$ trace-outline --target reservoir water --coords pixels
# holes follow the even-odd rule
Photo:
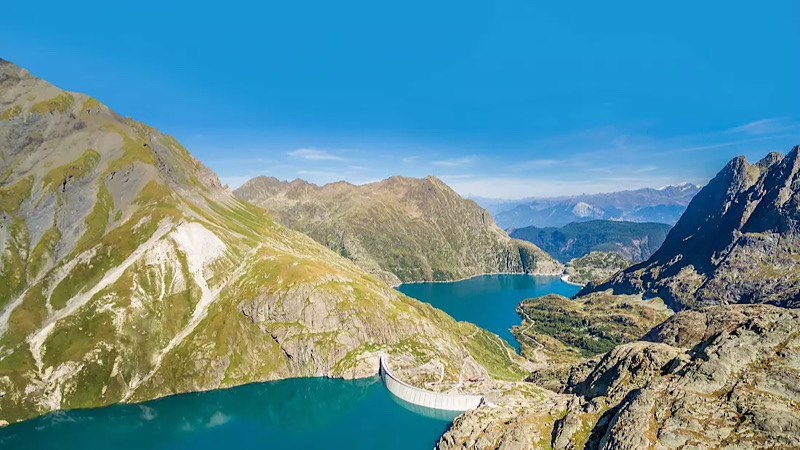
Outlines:
[[[405,403],[391,396],[376,376],[370,379],[352,380],[317,378],[303,378],[253,384],[210,392],[182,394],[134,405],[116,405],[100,408],[55,412],[39,418],[0,428],[0,448],[27,450],[66,449],[94,450],[161,449],[167,450],[212,449],[432,449],[457,414],[425,409]]]
[[[253,384],[222,390],[177,395],[134,405],[114,405],[101,408],[54,412],[42,417],[0,428],[0,449],[54,449],[107,450],[148,449],[171,450],[198,449],[278,449],[291,448],[314,449],[432,449],[457,414],[416,407],[397,399],[388,392],[377,377],[361,380],[305,378]],[[522,275],[490,275],[449,283],[425,283],[400,285],[398,289],[408,295],[430,303],[460,320],[471,321],[498,334],[515,346],[516,342],[508,329],[521,322],[514,308],[523,299],[554,292],[571,297],[579,288],[562,282],[557,277],[538,277]]]
[[[580,286],[565,283],[558,276],[534,276],[518,274],[499,274],[479,276],[456,282],[435,282],[402,284],[396,288],[407,295],[426,302],[446,312],[457,320],[471,322],[496,334],[508,341],[514,348],[518,349],[519,344],[510,332],[510,328],[521,323],[521,319],[514,309],[524,299],[554,293],[570,297],[580,291]]]

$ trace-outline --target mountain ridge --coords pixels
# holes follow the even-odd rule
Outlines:
[[[414,281],[450,281],[481,274],[506,272],[560,274],[561,266],[533,244],[512,239],[496,225],[490,214],[472,201],[464,199],[436,177],[415,178],[395,176],[376,182],[358,186],[347,183],[332,183],[319,186],[300,180],[285,182],[266,176],[252,179],[234,191],[234,195],[268,210],[284,225],[307,234],[322,244],[353,260],[363,268],[391,284]]]
[[[732,159],[694,198],[681,218],[668,235],[660,249],[648,260],[622,271],[606,282],[587,289],[596,290],[612,289],[616,292],[640,292],[646,295],[661,297],[679,309],[708,304],[765,302],[786,306],[797,306],[800,296],[796,266],[800,226],[799,206],[800,201],[798,149],[797,145],[784,157],[774,151],[752,165],[742,156]]]

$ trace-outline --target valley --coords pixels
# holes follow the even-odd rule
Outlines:
[[[226,444],[318,447],[485,449],[791,448],[800,446],[800,317],[797,308],[800,297],[800,145],[783,155],[774,151],[752,165],[745,157],[734,158],[703,187],[692,184],[526,201],[496,215],[460,195],[439,177],[392,177],[368,183],[285,181],[261,175],[233,191],[173,137],[115,112],[91,96],[61,89],[9,62],[0,62],[0,444],[19,448],[104,447],[217,448]],[[437,393],[481,396],[487,401],[458,415],[423,409],[389,395],[377,376],[384,355],[403,384]],[[309,161],[344,161],[346,157],[305,148],[294,152]],[[468,159],[437,161],[444,167],[470,163]],[[103,430],[86,442],[80,437],[99,427]]]

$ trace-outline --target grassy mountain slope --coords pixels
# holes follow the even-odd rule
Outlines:
[[[257,381],[300,376],[364,376],[376,373],[378,351],[393,354],[393,366],[412,383],[458,379],[461,374],[518,377],[518,368],[507,353],[497,351],[503,340],[468,323],[458,323],[439,310],[405,296],[304,235],[277,224],[265,211],[234,198],[211,171],[191,156],[175,139],[135,121],[121,117],[91,97],[62,90],[0,59],[0,425],[54,410],[138,401],[181,392],[210,389]]]
[[[394,177],[375,183],[357,186],[342,182],[319,186],[300,180],[282,182],[274,178],[256,177],[235,191],[237,197],[265,208],[282,224],[306,234],[392,284],[410,281],[453,280],[483,273],[511,272],[522,273],[559,273],[560,265],[534,245],[509,238],[494,222],[491,215],[472,201],[463,199],[445,184],[432,176],[422,179]]]
[[[558,260],[564,263],[572,259],[581,257],[592,251],[614,252],[631,261],[640,262],[650,257],[662,244],[672,226],[659,223],[646,223],[600,220],[573,222],[559,228],[550,227],[546,228],[526,227],[512,230],[509,235],[514,238],[532,242]]]

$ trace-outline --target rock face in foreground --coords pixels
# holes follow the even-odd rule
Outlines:
[[[470,200],[465,200],[434,176],[420,179],[395,176],[380,182],[357,186],[342,182],[319,186],[300,180],[285,182],[262,176],[250,180],[233,193],[239,198],[265,208],[282,224],[306,234],[391,284],[413,281],[439,281],[454,280],[485,273],[515,273],[552,274],[561,272],[561,265],[533,244],[513,239],[497,226],[489,213]]]
[[[541,431],[533,432],[524,424],[528,409],[535,410],[542,405],[534,400],[528,408],[481,408],[461,416],[439,442],[438,449],[552,448],[557,449],[637,449],[648,448],[671,449],[690,448],[701,449],[724,448],[735,449],[798,448],[800,444],[800,325],[800,311],[765,305],[729,305],[679,313],[651,331],[644,340],[622,345],[609,352],[588,371],[571,378],[564,395],[570,395],[566,408],[552,412],[558,417],[550,431],[551,440],[542,442]],[[498,422],[503,423],[502,432],[495,431]],[[512,440],[516,446],[502,446]]]
[[[173,139],[143,124],[121,117],[91,97],[62,90],[0,59],[0,425],[56,410],[141,401],[166,395],[297,376],[365,377],[377,372],[377,352],[390,352],[396,372],[412,383],[485,376],[507,369],[519,370],[504,352],[498,353],[499,338],[468,323],[458,323],[444,313],[401,294],[308,237],[277,224],[264,211],[234,198],[213,174]]]
[[[752,166],[743,156],[732,160],[694,198],[659,250],[648,260],[619,273],[607,282],[584,291],[613,289],[617,293],[644,293],[648,296],[659,296],[677,310],[712,304],[739,303],[767,303],[792,307],[800,306],[800,162],[797,146],[784,157],[777,153],[772,153]]]

